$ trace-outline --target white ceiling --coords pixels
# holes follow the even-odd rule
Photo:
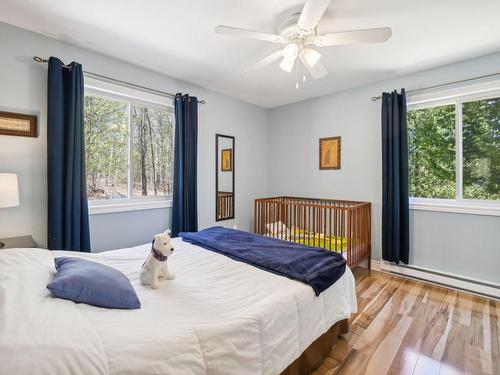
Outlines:
[[[53,37],[229,95],[261,106],[269,108],[366,84],[406,73],[494,52],[500,50],[500,0],[333,0],[318,26],[318,33],[390,26],[394,32],[392,38],[384,44],[329,47],[321,48],[322,61],[329,71],[329,75],[319,80],[308,79],[302,88],[295,90],[296,73],[284,73],[276,62],[266,68],[241,75],[242,70],[276,49],[278,45],[252,40],[242,40],[215,34],[212,29],[219,24],[276,33],[279,25],[287,16],[302,9],[303,1],[291,0],[192,0],[188,1],[146,0],[103,1],[99,0],[70,1],[66,0],[0,0],[0,21]]]

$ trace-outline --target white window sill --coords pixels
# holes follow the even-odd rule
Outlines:
[[[130,200],[109,202],[95,202],[89,201],[89,215],[112,213],[142,210],[165,208],[172,207],[172,199],[144,199],[142,200]]]
[[[465,202],[450,200],[429,200],[431,199],[421,200],[410,197],[409,208],[412,210],[419,210],[441,212],[456,213],[495,216],[500,216],[500,203],[488,203],[477,201]]]

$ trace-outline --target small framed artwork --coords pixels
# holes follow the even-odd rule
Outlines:
[[[232,149],[222,149],[221,152],[221,171],[225,172],[229,172],[232,171]]]
[[[323,138],[319,139],[319,170],[327,170],[332,169],[337,170],[341,168],[341,136],[333,137]]]
[[[29,137],[37,137],[37,116],[33,115],[22,114],[9,112],[0,112],[0,135],[24,136]]]

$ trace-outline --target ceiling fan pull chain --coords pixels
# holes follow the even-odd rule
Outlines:
[[[296,85],[295,87],[297,91],[299,88],[299,65],[297,62],[296,67]]]

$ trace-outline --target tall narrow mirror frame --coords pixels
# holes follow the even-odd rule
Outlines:
[[[216,134],[215,151],[216,161],[215,165],[216,165],[215,177],[216,181],[216,221],[234,219],[235,215],[235,138],[232,136]]]

